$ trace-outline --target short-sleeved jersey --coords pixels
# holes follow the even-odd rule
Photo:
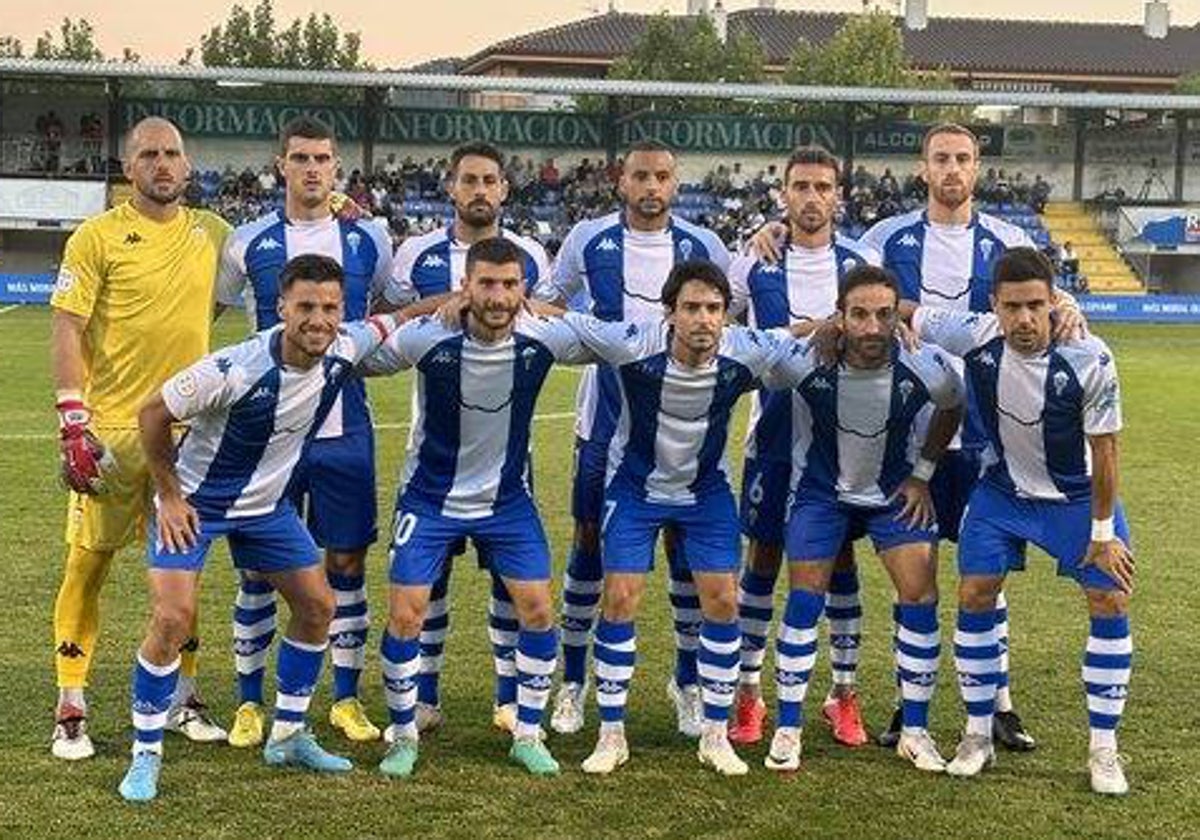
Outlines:
[[[266,330],[241,343],[213,353],[169,379],[162,387],[162,397],[171,415],[191,425],[180,446],[176,466],[183,494],[204,519],[225,519],[262,515],[274,511],[283,496],[305,443],[323,420],[360,359],[377,348],[384,335],[376,324],[361,321],[345,323],[320,362],[305,371],[285,365],[281,356],[282,326]]]
[[[1056,501],[1075,501],[1091,498],[1091,464],[1087,436],[1116,433],[1122,426],[1119,384],[1114,358],[1105,343],[1092,335],[1080,341],[1053,343],[1043,352],[1027,356],[1009,347],[1000,332],[997,318],[991,313],[960,313],[921,307],[913,318],[920,339],[934,343],[963,358],[979,418],[989,438],[984,455],[984,480],[1020,497]]]
[[[446,293],[458,288],[465,276],[466,255],[470,246],[454,238],[452,225],[423,235],[411,237],[402,242],[396,253],[394,269],[384,288],[384,298],[394,306],[405,306],[416,300]],[[501,227],[501,236],[517,245],[524,257],[523,270],[527,289],[531,290],[550,275],[549,261],[543,246],[536,241]]]
[[[414,412],[398,496],[407,509],[463,519],[485,518],[512,501],[530,494],[528,463],[530,429],[538,395],[553,362],[582,363],[594,358],[580,343],[573,330],[559,319],[544,319],[521,314],[510,337],[494,343],[479,342],[461,329],[450,329],[435,317],[421,317],[402,326],[362,367],[369,373],[384,374],[415,366]]]
[[[208,351],[215,275],[221,250],[230,226],[209,211],[182,207],[170,221],[162,223],[149,219],[127,202],[84,222],[68,239],[51,302],[52,307],[88,319],[83,338],[84,398],[98,427],[136,428],[138,408],[172,375],[201,357]]]
[[[564,316],[586,346],[613,368],[618,385],[619,416],[608,450],[607,485],[649,501],[667,504],[692,504],[703,494],[728,489],[725,453],[730,414],[740,395],[755,388],[759,379],[786,350],[791,341],[780,334],[733,326],[724,328],[716,356],[704,367],[694,368],[678,363],[670,353],[670,329],[663,320],[639,323],[606,321],[571,311]]]
[[[762,380],[769,387],[793,387],[798,398],[794,402],[793,482],[796,493],[867,507],[881,507],[911,472],[925,438],[916,420],[930,406],[949,410],[963,405],[963,382],[940,349],[925,347],[911,353],[895,342],[889,364],[877,369],[858,369],[844,365],[820,366],[807,344],[799,342]]]
[[[1003,220],[985,213],[975,212],[966,225],[941,224],[930,221],[926,211],[918,210],[881,220],[862,236],[862,243],[880,254],[884,266],[895,274],[900,285],[902,298],[922,305],[943,307],[961,311],[988,312],[992,287],[992,268],[996,260],[1008,249],[1016,247],[1032,247],[1032,242],[1023,230]]]
[[[663,315],[661,289],[676,262],[692,259],[708,259],[727,272],[731,258],[727,248],[715,233],[671,215],[667,228],[653,232],[634,231],[625,225],[621,211],[577,223],[564,239],[548,280],[535,288],[535,296],[544,300],[585,300],[589,313],[604,321],[658,321]],[[611,440],[619,409],[618,388],[614,372],[601,365],[584,372],[577,394],[576,436],[603,444]]]
[[[371,297],[380,293],[391,272],[392,258],[390,234],[379,220],[342,220],[331,217],[310,221],[290,221],[282,212],[274,211],[234,229],[223,252],[217,286],[217,301],[228,306],[245,306],[253,330],[262,330],[278,324],[278,279],[285,265],[293,257],[304,254],[317,254],[330,257],[342,266],[344,274],[345,319],[360,320],[367,317]],[[370,423],[365,389],[361,382],[349,382],[318,432],[318,437],[327,438],[365,429]]]
[[[735,258],[729,271],[733,303],[730,311],[735,315],[744,309],[749,327],[761,329],[788,327],[797,323],[824,319],[835,312],[840,281],[854,267],[879,264],[879,255],[852,239],[837,234],[829,245],[816,249],[793,245],[789,246],[778,263],[770,264],[748,254]],[[745,446],[746,457],[779,463],[790,463],[792,442],[792,393],[764,389],[760,389],[752,405]]]

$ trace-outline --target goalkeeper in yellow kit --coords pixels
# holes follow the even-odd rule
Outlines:
[[[54,614],[56,666],[59,695],[51,752],[62,759],[83,759],[95,753],[87,732],[84,690],[98,634],[100,592],[115,551],[144,536],[153,490],[138,437],[137,410],[170,377],[208,352],[216,267],[229,225],[212,213],[180,205],[190,168],[179,132],[169,121],[151,116],[133,127],[126,138],[124,172],[134,187],[131,200],[83,223],[68,240],[52,300],[52,372],[59,415],[63,478],[71,490],[66,532],[67,556]],[[225,732],[210,720],[195,690],[195,637],[183,649],[183,676],[167,726],[197,741],[225,740]]]

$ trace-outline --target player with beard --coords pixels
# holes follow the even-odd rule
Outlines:
[[[691,260],[710,260],[725,272],[731,257],[717,235],[671,214],[670,207],[678,186],[675,156],[668,147],[654,140],[634,144],[625,156],[617,189],[624,205],[619,211],[577,223],[565,238],[549,280],[534,291],[537,298],[562,305],[583,293],[590,313],[603,321],[648,321],[662,318],[662,288],[674,265]],[[585,371],[577,395],[575,478],[571,506],[575,521],[574,542],[564,578],[562,628],[563,683],[556,699],[550,726],[559,733],[577,733],[584,725],[587,653],[599,609],[603,572],[600,555],[605,465],[620,406],[615,369],[603,363]],[[685,563],[679,562],[670,528],[663,533],[670,573],[670,597],[676,635],[676,669],[666,688],[676,710],[678,731],[692,739],[700,736],[702,705],[696,666],[701,616],[699,597]]]
[[[378,308],[384,310],[438,298],[458,288],[465,274],[466,256],[471,244],[500,236],[517,246],[527,290],[549,274],[548,258],[541,244],[501,226],[501,210],[511,188],[504,174],[502,153],[490,144],[474,141],[453,150],[445,188],[454,208],[454,218],[447,227],[405,240],[397,250],[392,277],[385,287]],[[448,592],[451,564],[446,562],[432,588],[421,638],[421,664],[418,679],[417,727],[422,731],[436,728],[444,720],[440,705],[439,677],[444,661],[444,647],[449,625]],[[519,624],[507,591],[498,577],[494,575],[488,614],[496,677],[493,722],[500,729],[512,732],[516,718],[517,687],[514,656]],[[463,553],[465,546],[455,546],[455,554]],[[480,566],[487,567],[486,557],[479,558]]]
[[[343,268],[346,320],[361,320],[390,277],[392,265],[391,237],[378,220],[335,218],[329,203],[340,159],[333,131],[315,118],[303,114],[282,127],[276,166],[285,183],[285,207],[236,228],[226,246],[217,285],[217,302],[223,306],[245,306],[253,330],[260,331],[280,323],[279,276],[290,259],[303,254],[327,255]],[[352,378],[302,457],[290,490],[297,508],[305,514],[313,537],[324,550],[328,581],[337,594],[337,612],[330,626],[334,702],[330,710],[330,723],[354,741],[377,740],[381,731],[370,721],[358,696],[369,624],[365,577],[365,553],[377,537],[374,436],[363,382]],[[250,570],[242,570],[234,613],[234,646],[240,701],[229,735],[230,744],[241,747],[258,745],[264,737],[263,681],[267,657],[276,631],[276,597],[268,580]]]
[[[181,201],[191,169],[179,131],[167,120],[152,116],[137,123],[126,136],[124,172],[134,188],[131,200],[83,223],[68,239],[51,302],[51,359],[59,418],[64,480],[71,490],[66,533],[67,557],[54,611],[56,666],[59,695],[52,746],[54,756],[70,760],[89,758],[95,750],[87,731],[88,706],[83,695],[99,633],[99,597],[115,552],[144,535],[152,494],[151,476],[138,440],[137,409],[167,379],[207,352],[217,262],[230,227],[212,212],[184,207]],[[184,646],[178,691],[166,725],[194,740],[224,740],[225,731],[211,721],[194,688],[197,640],[193,634]]]
[[[860,265],[878,264],[878,254],[835,232],[840,166],[838,160],[822,147],[797,148],[784,166],[788,240],[780,262],[767,262],[749,254],[735,259],[729,273],[735,304],[744,301],[749,326],[761,329],[796,325],[800,335],[812,332],[836,311],[840,279]],[[794,393],[760,389],[753,403],[747,438],[740,507],[741,529],[748,541],[739,587],[739,621],[742,637],[739,686],[730,727],[730,740],[735,743],[757,743],[762,737],[766,707],[760,692],[760,678],[773,611],[773,594],[782,559],[792,463]],[[853,747],[868,741],[855,688],[862,609],[852,547],[848,544],[841,553],[830,580],[826,613],[829,619],[832,686],[822,710],[830,724],[836,741]]]

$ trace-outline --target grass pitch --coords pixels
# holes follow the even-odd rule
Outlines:
[[[802,770],[783,779],[761,768],[765,745],[743,751],[753,768],[748,778],[724,781],[697,765],[693,745],[677,736],[664,688],[671,666],[671,638],[663,571],[656,574],[639,623],[640,657],[630,704],[631,763],[610,779],[586,778],[577,768],[594,743],[595,705],[582,734],[549,741],[566,772],[556,780],[532,780],[506,761],[507,740],[490,728],[491,666],[484,616],[488,580],[470,558],[458,563],[452,584],[452,625],[442,689],[447,726],[424,741],[418,774],[408,783],[390,782],[374,771],[383,745],[344,745],[327,725],[328,689],[317,690],[312,717],[322,741],[354,758],[356,771],[336,779],[268,770],[255,752],[189,744],[169,734],[159,801],[147,807],[126,806],[114,790],[127,762],[129,668],[147,613],[141,552],[130,548],[118,555],[103,598],[103,632],[89,693],[98,757],[73,766],[51,758],[48,748],[54,694],[51,612],[62,561],[63,494],[56,482],[56,449],[47,362],[48,311],[33,307],[0,313],[0,536],[4,586],[0,627],[0,837],[395,838],[732,838],[855,837],[888,838],[1179,838],[1200,836],[1200,746],[1194,674],[1200,657],[1200,573],[1189,538],[1196,519],[1200,376],[1200,328],[1105,326],[1099,330],[1115,349],[1122,377],[1127,430],[1122,437],[1123,496],[1131,516],[1139,565],[1134,605],[1135,671],[1121,738],[1133,792],[1120,802],[1091,795],[1085,774],[1086,718],[1078,671],[1087,624],[1083,600],[1073,583],[1055,578],[1049,561],[1039,555],[1009,584],[1014,695],[1039,748],[1029,755],[1000,754],[998,766],[977,781],[923,776],[892,754],[874,747],[852,751],[834,746],[816,708],[829,682],[823,653],[812,688]],[[560,571],[568,548],[574,372],[552,373],[540,402],[534,442],[538,497]],[[223,546],[210,557],[204,576],[202,686],[221,720],[228,721],[236,704],[229,636],[235,577]],[[866,608],[860,681],[871,728],[885,724],[892,699],[889,588],[881,566],[859,547]],[[405,377],[371,382],[378,432],[380,525],[385,534],[406,432],[409,380]],[[952,673],[954,563],[948,550],[942,560],[943,669],[931,720],[943,752],[952,752],[963,717]],[[376,650],[386,602],[386,550],[377,544],[368,559],[373,625],[364,694],[374,720],[386,720]],[[243,324],[235,315],[219,325],[215,346],[239,339]],[[739,421],[729,459],[739,473]]]

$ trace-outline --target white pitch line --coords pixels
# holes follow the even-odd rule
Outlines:
[[[30,441],[41,441],[54,440],[58,438],[58,434],[5,433],[0,435],[0,441],[11,441],[15,442]],[[533,422],[549,422],[575,418],[575,412],[571,412],[554,412],[534,415]],[[412,425],[408,422],[401,423],[375,423],[374,428],[381,431],[402,430],[407,429]]]
[[[16,309],[22,305],[20,304],[11,304],[11,305],[0,307],[0,315]]]

